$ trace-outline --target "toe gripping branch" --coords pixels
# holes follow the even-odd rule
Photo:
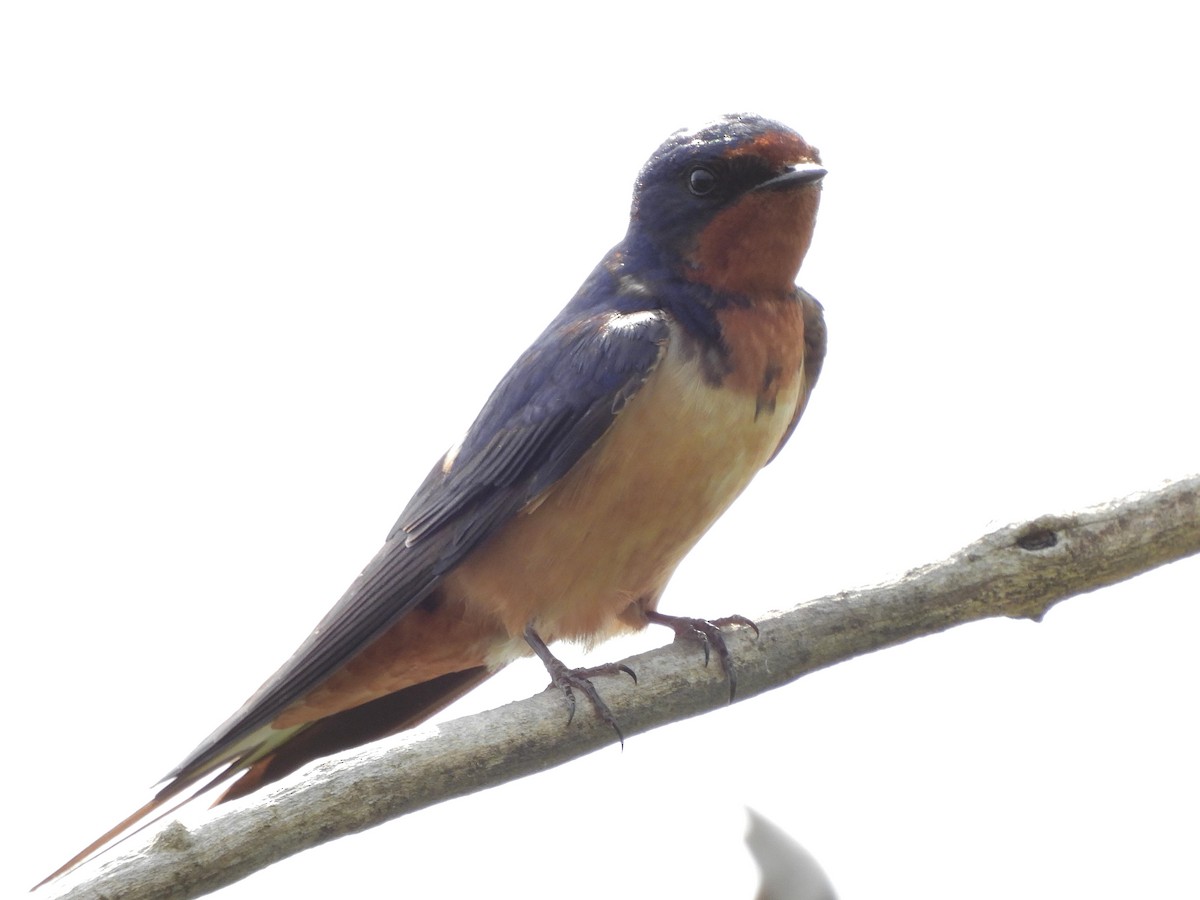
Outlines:
[[[588,668],[570,669],[553,655],[546,644],[530,625],[524,632],[525,639],[544,665],[551,678],[551,684],[547,689],[556,687],[563,692],[569,708],[568,725],[572,721],[576,710],[575,690],[579,691],[586,696],[599,718],[613,729],[623,748],[624,737],[614,715],[600,696],[590,679],[598,675],[628,674],[637,684],[637,674],[627,665],[614,663]],[[714,651],[729,681],[729,698],[732,703],[736,693],[737,680],[732,658],[722,628],[734,625],[749,627],[759,637],[759,629],[753,621],[743,616],[735,615],[713,620],[666,615],[655,611],[645,613],[648,622],[669,627],[675,632],[677,640],[699,641],[703,646],[706,667]]]
[[[568,725],[573,719],[576,708],[575,689],[587,696],[598,717],[615,731],[622,748],[624,741],[623,734],[614,715],[601,697],[590,679],[598,675],[627,674],[637,683],[637,676],[631,668],[623,664],[613,663],[590,668],[571,669],[555,657],[533,627],[525,628],[524,638],[543,663],[551,678],[551,687],[556,687],[563,692],[569,708]]]
[[[645,615],[649,622],[669,627],[675,632],[677,640],[689,640],[698,641],[703,645],[706,667],[710,660],[710,651],[715,652],[729,681],[729,697],[731,704],[735,698],[737,681],[731,653],[721,629],[728,626],[737,625],[748,627],[753,630],[756,640],[759,635],[759,629],[753,621],[743,616],[737,615],[711,620],[697,618],[665,615],[656,611],[648,611]]]

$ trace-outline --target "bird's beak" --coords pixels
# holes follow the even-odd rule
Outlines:
[[[827,174],[827,170],[818,164],[814,163],[800,163],[791,167],[785,172],[766,181],[754,188],[754,190],[773,190],[788,189],[819,181]]]

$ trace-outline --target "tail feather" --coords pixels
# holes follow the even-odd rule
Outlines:
[[[240,775],[221,795],[214,805],[246,795],[295,771],[310,761],[414,727],[437,713],[491,676],[495,670],[478,667],[436,678],[316,721],[298,730],[283,743],[264,756],[259,757],[251,750],[212,777],[212,767],[196,772],[185,772],[160,789],[154,798],[95,840],[35,886],[34,890],[72,870],[98,853],[114,847],[173,812],[196,797],[235,776]],[[165,809],[161,808],[198,783],[199,788]]]
[[[159,812],[160,808],[177,797],[205,776],[199,775],[166,785],[148,802],[95,840],[31,889],[35,890],[75,868],[103,849],[111,849],[172,813],[197,796],[221,783],[236,773],[237,769],[229,767],[214,778],[204,783],[193,792],[166,809]]]
[[[229,786],[216,803],[220,803],[246,795],[297,770],[308,762],[412,728],[434,715],[484,681],[496,671],[481,666],[432,679],[316,721],[271,753],[246,768],[239,779]]]

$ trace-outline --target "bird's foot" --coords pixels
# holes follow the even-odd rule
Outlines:
[[[614,730],[623,749],[623,734],[612,712],[600,696],[591,679],[599,675],[627,674],[637,683],[637,676],[631,668],[623,664],[614,663],[588,668],[571,669],[553,655],[545,643],[530,626],[525,632],[525,639],[543,663],[551,678],[551,683],[546,690],[556,688],[562,691],[567,702],[569,711],[568,724],[573,720],[576,708],[575,690],[580,691],[590,702],[597,716]]]
[[[703,645],[706,667],[710,660],[710,652],[714,652],[720,661],[729,681],[729,692],[730,702],[734,700],[737,681],[731,655],[721,628],[733,625],[745,626],[753,629],[756,639],[759,635],[759,629],[753,621],[743,616],[737,615],[711,620],[697,618],[665,615],[656,611],[648,611],[645,616],[649,622],[669,627],[675,632],[676,640],[687,640],[698,641]]]

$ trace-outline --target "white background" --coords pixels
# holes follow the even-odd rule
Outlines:
[[[373,554],[427,468],[466,426],[496,380],[623,232],[634,173],[670,130],[745,109],[784,120],[821,148],[829,170],[816,240],[799,280],[826,304],[831,346],[825,373],[794,441],[684,563],[662,605],[670,613],[750,615],[903,573],[1010,521],[1104,501],[1199,469],[1197,52],[1186,4],[1018,3],[937,3],[603,4],[592,8],[344,3],[10,3],[0,12],[0,349],[5,820],[9,823],[1,885],[15,896],[144,799],[144,789],[222,721],[292,650]],[[663,729],[556,770],[309,851],[221,892],[223,900],[268,896],[752,897],[756,874],[741,842],[745,804],[761,810],[815,853],[844,897],[1196,897],[1198,562],[1192,560],[1055,608],[1044,622],[988,621],[851,662],[720,713]],[[455,711],[493,706],[542,689],[546,675],[532,662],[506,671]],[[668,640],[659,629],[589,656],[601,662]]]

